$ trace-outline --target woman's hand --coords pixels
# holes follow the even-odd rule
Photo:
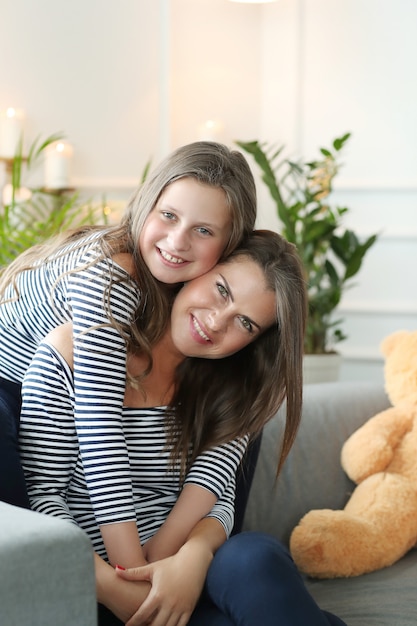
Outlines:
[[[191,533],[187,541],[175,555],[142,567],[125,570],[116,568],[117,575],[127,581],[147,581],[152,585],[147,597],[125,626],[186,626],[201,594],[209,567],[215,551],[224,541],[226,537],[223,529],[217,520],[205,519],[200,522]]]
[[[127,626],[141,626],[145,624],[155,626],[185,626],[189,619],[197,603],[203,588],[208,566],[207,561],[197,564],[193,556],[182,554],[181,551],[173,556],[142,567],[125,570],[116,569],[117,574],[128,581],[150,581],[151,589],[148,596],[139,609],[127,623]]]

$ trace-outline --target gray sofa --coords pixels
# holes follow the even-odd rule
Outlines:
[[[389,406],[389,401],[381,386],[365,383],[328,383],[306,385],[302,424],[295,443],[276,486],[274,484],[274,461],[281,431],[282,420],[274,418],[265,430],[244,523],[244,530],[259,529],[274,535],[287,543],[293,528],[305,513],[312,509],[332,508],[339,509],[343,508],[354,486],[340,467],[340,451],[343,443],[351,433],[372,416]],[[417,550],[413,549],[398,562],[388,568],[355,578],[326,580],[306,580],[307,586],[321,607],[339,616],[350,626],[417,626]]]
[[[93,556],[90,542],[86,534],[75,526],[67,522],[0,502],[0,626],[96,626],[96,607]]]
[[[282,423],[281,413],[266,426],[244,523],[244,530],[260,530],[270,533],[287,542],[292,529],[306,512],[313,508],[342,508],[353,486],[340,467],[339,455],[342,444],[350,434],[371,416],[390,405],[381,385],[344,383],[306,385],[303,419],[297,440],[277,484],[274,484],[277,452]],[[88,540],[83,532],[65,522],[0,503],[0,626],[96,626],[96,615],[93,559]],[[417,626],[417,551],[412,551],[400,561],[389,568],[357,578],[319,581],[307,580],[307,584],[320,606],[340,616],[350,626]]]

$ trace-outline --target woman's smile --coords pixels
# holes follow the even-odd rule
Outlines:
[[[202,339],[202,343],[210,342],[210,338],[207,334],[203,329],[202,327],[195,316],[191,315],[191,320],[193,328],[196,331],[197,335],[197,341],[199,337],[200,338]]]
[[[198,278],[186,284],[179,292],[173,306],[171,318],[171,328],[173,343],[183,355],[207,358],[222,358],[230,355],[245,347],[275,322],[276,305],[274,292],[267,288],[263,271],[253,260],[243,256],[238,256],[231,261],[220,265]]]

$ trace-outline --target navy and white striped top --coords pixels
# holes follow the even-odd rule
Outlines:
[[[136,520],[128,455],[122,425],[122,410],[125,387],[126,351],[124,340],[113,327],[101,327],[108,321],[103,305],[105,294],[109,290],[112,313],[117,320],[128,324],[132,322],[140,297],[132,281],[127,280],[128,274],[110,259],[97,261],[100,255],[99,232],[86,236],[84,245],[72,243],[61,253],[20,274],[17,281],[19,298],[15,300],[15,291],[10,287],[0,308],[0,376],[8,380],[21,382],[38,345],[48,332],[60,324],[72,320],[74,332],[74,379],[75,393],[74,414],[81,455],[95,515],[98,523],[109,523],[108,511],[100,493],[111,484],[115,492],[120,493],[119,514],[121,521]],[[103,457],[101,452],[112,441],[113,454]]]
[[[73,373],[64,359],[52,346],[42,341],[24,379],[22,391],[23,399],[20,434],[21,455],[31,505],[34,510],[74,521],[88,533],[96,551],[106,559],[106,553],[90,499],[79,448],[73,413],[75,403],[74,398]],[[124,407],[122,421],[129,454],[136,520],[142,543],[152,537],[165,520],[176,501],[180,490],[179,473],[171,469],[166,441],[164,408],[137,409]],[[229,536],[233,525],[236,472],[247,446],[247,436],[235,441],[212,448],[198,457],[190,469],[185,482],[195,484],[214,493],[218,499],[209,516],[218,519]],[[105,518],[113,522],[124,521],[124,493],[117,488],[119,477],[125,473],[123,460],[119,471],[117,451],[119,446],[110,437],[96,457],[94,472],[101,479],[100,502]],[[113,475],[109,476],[105,458],[113,455]]]

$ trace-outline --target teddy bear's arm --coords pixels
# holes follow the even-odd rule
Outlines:
[[[341,458],[341,464],[346,473],[354,482],[359,483],[372,474],[385,470],[391,461],[396,448],[404,436],[412,427],[414,412],[407,406],[392,407],[376,415],[350,436],[342,447]]]

